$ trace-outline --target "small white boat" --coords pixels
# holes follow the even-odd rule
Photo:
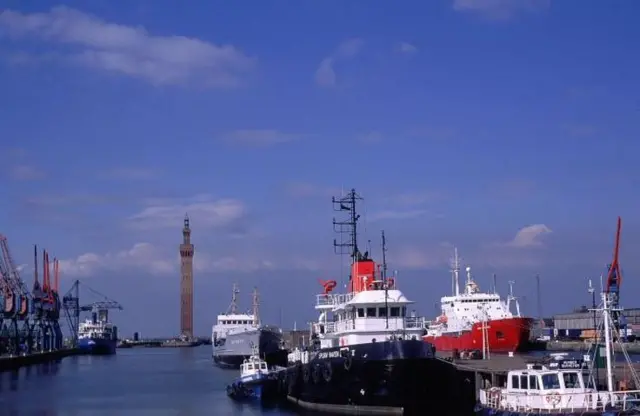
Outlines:
[[[553,369],[543,365],[534,365],[530,364],[526,370],[513,370],[508,373],[507,385],[504,389],[496,387],[480,390],[480,408],[476,413],[480,415],[512,415],[516,416],[528,414],[563,415],[573,414],[577,412],[583,415],[625,415],[640,414],[636,409],[639,404],[638,397],[638,391],[599,391],[588,386],[584,379],[582,369]]]
[[[255,354],[244,360],[240,367],[240,376],[234,382],[227,386],[227,393],[229,397],[240,400],[243,399],[270,400],[276,398],[278,384],[277,373],[269,369],[265,360]]]
[[[598,391],[593,373],[583,371],[595,368],[595,361],[588,367],[580,360],[563,360],[566,356],[555,355],[549,364],[528,364],[526,369],[508,371],[506,386],[479,390],[479,401],[476,411],[476,416],[521,416],[535,414],[541,414],[558,416],[579,414],[586,416],[607,416],[640,415],[640,379],[636,373],[623,344],[619,344],[627,360],[628,369],[637,390],[616,390],[613,380],[613,344],[621,339],[611,316],[620,310],[607,293],[602,293],[602,308],[598,309],[602,315],[602,331],[604,336],[607,388]],[[585,373],[588,377],[585,381]]]

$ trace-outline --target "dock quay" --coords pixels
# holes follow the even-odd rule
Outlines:
[[[28,366],[48,363],[62,360],[63,358],[76,355],[81,355],[83,352],[76,348],[63,348],[63,349],[41,352],[36,352],[29,354],[14,355],[0,356],[0,372],[11,371]]]
[[[194,347],[207,344],[207,340],[198,338],[191,341],[187,341],[173,338],[160,338],[156,339],[132,340],[122,340],[117,344],[117,348],[138,348],[142,347],[153,348],[185,348]]]

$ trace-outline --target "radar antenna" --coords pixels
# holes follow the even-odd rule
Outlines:
[[[340,243],[334,238],[334,249],[335,253],[340,255],[347,254],[351,257],[353,262],[359,261],[368,258],[368,252],[361,254],[358,248],[357,237],[357,223],[361,216],[356,213],[356,202],[364,200],[356,193],[355,189],[351,189],[345,196],[339,198],[333,197],[332,202],[334,207],[334,211],[348,213],[348,218],[344,220],[340,221],[333,219],[334,232],[341,234]],[[343,236],[348,235],[348,239],[345,243]]]

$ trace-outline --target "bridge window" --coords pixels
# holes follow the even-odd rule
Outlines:
[[[360,319],[361,318],[365,317],[365,312],[364,308],[358,308],[357,311],[357,315]]]
[[[519,376],[517,375],[512,375],[511,378],[511,387],[514,389],[519,389]]]
[[[560,387],[559,378],[558,379],[558,374],[554,373],[552,374],[546,374],[542,375],[542,386],[544,390],[557,389],[561,388]]]
[[[387,315],[387,308],[379,308],[378,311],[378,316],[381,317],[386,317]]]
[[[565,387],[566,388],[579,388],[581,387],[579,382],[578,375],[579,374],[571,372],[569,373],[563,373],[563,379]]]
[[[391,307],[390,310],[390,316],[392,317],[396,317],[400,316],[400,308],[398,307]]]
[[[529,375],[529,389],[532,390],[538,390],[537,376],[533,375]]]
[[[376,308],[367,308],[367,317],[376,317]]]
[[[402,317],[406,317],[406,307],[402,307]]]
[[[528,389],[528,379],[527,375],[521,375],[520,378],[520,388],[525,390]]]

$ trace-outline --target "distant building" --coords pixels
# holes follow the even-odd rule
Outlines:
[[[301,347],[309,345],[309,330],[308,329],[304,330],[283,330],[284,335],[285,347],[288,349],[292,349],[297,347]]]
[[[553,315],[553,325],[556,330],[577,330],[594,329],[594,313],[585,307],[583,307],[578,310],[571,313]],[[640,308],[624,309],[622,314],[626,319],[626,323],[631,326],[640,326]],[[596,313],[596,326],[600,326],[601,320],[601,314]]]

